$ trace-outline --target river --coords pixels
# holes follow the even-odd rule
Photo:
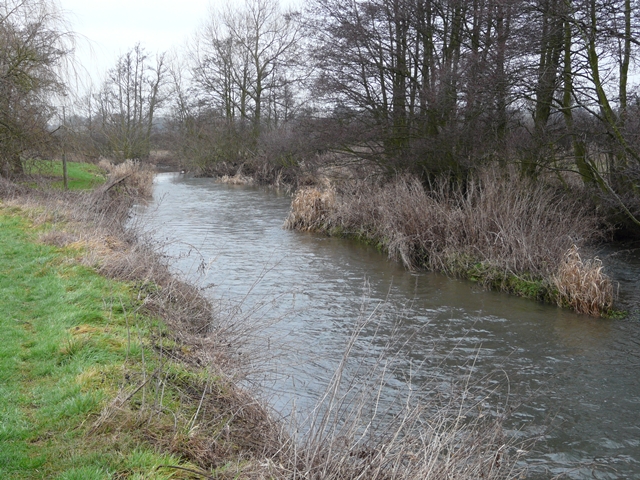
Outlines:
[[[242,333],[248,339],[237,354],[250,355],[256,366],[251,380],[279,412],[308,409],[323,391],[355,327],[368,317],[351,355],[365,363],[389,354],[394,363],[382,397],[395,398],[397,391],[407,386],[407,377],[418,390],[445,390],[453,379],[487,377],[495,390],[489,402],[518,404],[507,425],[514,436],[538,439],[526,458],[530,478],[548,478],[562,474],[569,478],[640,478],[640,295],[640,258],[636,252],[615,251],[603,252],[614,276],[620,283],[620,298],[633,313],[624,319],[593,319],[551,306],[481,289],[472,283],[450,279],[434,273],[410,273],[373,248],[350,241],[281,229],[290,207],[290,197],[266,189],[218,184],[211,180],[163,172],[157,176],[153,203],[139,210],[138,218],[157,239],[163,241],[166,253],[175,258],[175,268],[192,281],[204,285],[223,315],[235,315],[258,327]]]

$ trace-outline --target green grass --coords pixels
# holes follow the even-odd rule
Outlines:
[[[69,190],[78,190],[89,189],[99,185],[105,182],[106,176],[103,170],[96,165],[88,163],[74,162],[67,162],[68,186]],[[57,189],[63,189],[64,185],[63,178],[63,170],[62,161],[58,160],[50,161],[40,160],[34,162],[29,166],[32,173],[53,177],[51,187]]]
[[[102,411],[121,390],[130,391],[141,382],[142,375],[158,367],[148,340],[164,328],[152,319],[136,316],[130,313],[136,305],[129,285],[104,278],[73,261],[77,251],[60,249],[36,243],[36,234],[25,219],[0,204],[0,330],[3,336],[0,345],[0,479],[40,479],[176,478],[175,471],[158,468],[163,465],[185,465],[184,461],[162,452],[143,440],[135,428],[93,428]],[[169,388],[162,398],[167,411],[177,408],[178,394]],[[142,390],[134,400],[140,409]],[[166,422],[173,424],[173,414]]]

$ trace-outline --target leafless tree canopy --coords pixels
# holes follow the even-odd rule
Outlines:
[[[93,97],[89,106],[92,128],[97,130],[96,134],[100,152],[120,160],[145,158],[149,156],[151,145],[151,136],[154,118],[157,110],[166,99],[165,89],[167,68],[164,54],[159,54],[153,59],[139,44],[117,59],[115,66],[108,71],[102,87]]]
[[[210,11],[178,65],[137,45],[117,60],[102,85],[86,98],[85,112],[70,119],[89,140],[95,155],[107,155],[118,159],[147,157],[152,147],[152,133],[159,123],[167,145],[184,161],[206,172],[233,174],[241,167],[267,181],[314,163],[318,152],[334,151],[375,165],[379,172],[392,176],[404,171],[419,175],[425,184],[444,174],[461,183],[482,163],[516,164],[522,174],[534,179],[549,172],[573,172],[612,209],[639,226],[640,204],[637,193],[640,167],[640,100],[638,94],[638,53],[640,49],[640,3],[630,0],[308,0],[301,12],[282,8],[276,0],[247,0]],[[20,173],[24,160],[51,148],[53,100],[66,89],[59,72],[72,47],[72,39],[49,0],[11,0],[0,5],[0,154],[3,174]]]

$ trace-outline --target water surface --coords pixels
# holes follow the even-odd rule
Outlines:
[[[541,437],[528,457],[531,478],[547,478],[562,473],[571,478],[640,478],[640,326],[638,312],[640,281],[640,257],[633,251],[605,251],[615,276],[620,279],[622,301],[637,312],[623,320],[593,319],[550,306],[481,289],[471,283],[449,279],[438,274],[411,274],[372,248],[346,240],[283,230],[282,225],[291,204],[287,196],[263,189],[216,184],[212,179],[196,179],[174,174],[157,175],[154,202],[139,213],[158,239],[168,241],[166,252],[178,259],[175,266],[192,279],[210,287],[207,292],[224,309],[255,318],[255,322],[264,324],[254,341],[265,353],[255,375],[275,408],[283,412],[295,404],[298,411],[312,405],[325,387],[358,321],[374,313],[374,320],[362,332],[353,354],[366,362],[382,354],[392,332],[402,354],[392,359],[396,368],[383,395],[392,400],[410,377],[413,385],[428,385],[427,390],[446,389],[451,380],[468,374],[477,379],[489,374],[499,391],[490,400],[498,403],[522,401],[507,426],[521,437]]]

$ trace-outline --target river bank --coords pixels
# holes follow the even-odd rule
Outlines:
[[[485,288],[557,305],[591,316],[613,317],[625,314],[615,308],[614,280],[606,273],[606,266],[593,254],[601,243],[612,236],[614,230],[604,211],[594,203],[593,194],[574,176],[560,173],[535,180],[525,179],[516,169],[497,166],[485,166],[472,171],[464,181],[456,181],[445,174],[432,180],[427,187],[417,176],[406,174],[389,178],[371,166],[358,161],[327,155],[327,159],[289,169],[287,175],[275,170],[266,175],[258,168],[241,165],[233,175],[228,168],[207,172],[227,184],[264,185],[282,189],[284,177],[290,180],[283,187],[294,194],[291,209],[285,222],[285,228],[322,233],[331,236],[352,238],[373,245],[410,270],[427,270],[473,281]]]
[[[363,437],[357,428],[350,432],[351,442],[345,444],[344,430],[336,429],[344,411],[328,409],[329,416],[317,417],[312,436],[294,445],[282,422],[273,420],[269,410],[237,384],[244,371],[233,346],[216,327],[219,319],[197,288],[174,278],[160,252],[126,224],[132,204],[144,200],[146,179],[120,171],[92,192],[36,191],[3,181],[0,217],[2,221],[3,281],[4,329],[9,332],[2,356],[4,377],[8,380],[1,409],[3,449],[2,475],[15,478],[289,478],[294,472],[303,478],[353,478],[363,474],[369,478],[439,478],[441,474],[457,472],[457,478],[508,478],[516,472],[505,449],[499,421],[475,421],[451,428],[460,412],[456,403],[429,420],[412,410],[406,418],[427,435],[423,439],[408,437],[389,444],[390,434],[405,435],[410,430],[380,432]],[[440,461],[444,452],[459,452],[457,461]]]
[[[372,382],[364,393],[378,396],[378,421],[390,411],[402,410],[407,390],[426,407],[435,394],[446,400],[451,383],[478,380],[481,399],[489,386],[495,393],[478,406],[482,412],[503,411],[505,400],[512,407],[521,403],[505,420],[505,435],[538,440],[521,461],[531,468],[526,478],[545,479],[563,475],[570,479],[597,478],[634,478],[638,471],[637,431],[640,390],[637,374],[639,336],[637,311],[640,259],[630,252],[599,251],[604,263],[612,266],[611,276],[625,280],[620,286],[620,299],[631,313],[626,319],[604,319],[575,314],[570,310],[494,291],[433,272],[411,271],[360,241],[280,228],[291,207],[291,197],[277,189],[223,184],[214,179],[162,173],[156,177],[154,202],[136,213],[153,229],[157,239],[171,239],[165,250],[176,262],[174,268],[195,283],[212,286],[206,292],[211,299],[223,298],[223,313],[237,312],[269,327],[252,333],[255,347],[242,346],[243,357],[256,349],[271,356],[270,368],[258,367],[251,382],[265,381],[264,396],[283,413],[313,411],[317,400],[325,395],[327,383],[339,366],[352,331],[370,317],[374,320],[363,326],[350,354],[351,359],[342,371],[344,389],[375,365],[388,377],[383,388]],[[198,271],[202,259],[208,269]]]
[[[3,182],[3,196],[0,206],[2,265],[3,344],[2,351],[3,396],[0,411],[3,445],[0,466],[3,478],[155,478],[250,477],[257,472],[268,472],[269,459],[275,458],[281,430],[262,406],[236,385],[238,369],[233,367],[223,339],[206,333],[213,316],[210,304],[199,294],[198,289],[174,278],[158,253],[124,225],[133,201],[142,201],[142,188],[151,177],[136,172],[118,172],[92,192],[35,191]]]

